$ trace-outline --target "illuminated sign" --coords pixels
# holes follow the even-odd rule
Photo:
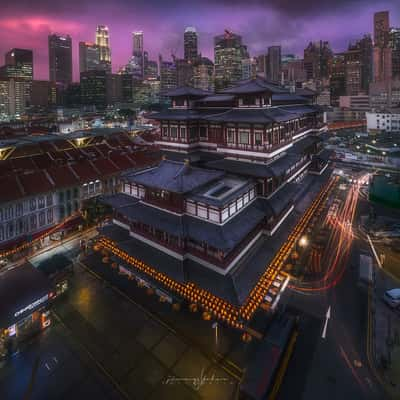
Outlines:
[[[39,305],[47,301],[49,297],[47,293],[46,295],[37,300],[36,301],[21,309],[14,314],[14,317],[17,317],[27,311],[32,310],[38,306]]]

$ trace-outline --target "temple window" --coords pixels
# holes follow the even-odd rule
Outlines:
[[[233,128],[228,128],[227,131],[227,143],[234,143],[235,141],[235,129]]]
[[[244,130],[240,130],[239,133],[239,143],[242,144],[249,144],[249,132]]]

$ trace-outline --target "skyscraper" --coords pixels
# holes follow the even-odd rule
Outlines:
[[[193,27],[188,27],[185,29],[184,36],[184,58],[188,63],[192,63],[197,59],[198,55],[198,42],[196,29]]]
[[[273,82],[279,82],[281,78],[281,46],[272,46],[268,48],[268,52],[267,75],[267,79]]]
[[[362,69],[361,52],[360,48],[356,45],[350,45],[348,49],[344,54],[345,68],[345,87],[347,96],[356,96],[360,93],[361,89]]]
[[[389,42],[389,11],[382,11],[374,13],[374,46],[377,47],[384,48],[388,46]]]
[[[249,57],[246,46],[242,44],[242,37],[228,30],[225,30],[225,34],[214,37],[215,76],[215,85],[216,89],[221,89],[226,87],[233,83],[242,80],[242,60]]]
[[[5,54],[5,65],[1,69],[0,75],[7,78],[19,78],[28,80],[33,81],[33,54],[32,50],[14,48]]]
[[[194,64],[193,77],[193,86],[199,89],[213,91],[214,89],[214,81],[213,77],[214,71],[214,65],[211,60],[205,57],[199,57]]]
[[[102,25],[98,25],[96,29],[96,45],[99,46],[100,52],[100,60],[101,68],[107,72],[111,72],[111,51],[110,46],[109,31],[107,26]]]
[[[106,71],[102,70],[101,71],[91,70],[93,71],[82,72],[80,75],[81,104],[87,106],[94,106],[99,109],[104,109],[106,106],[106,89],[107,75]]]
[[[53,34],[48,36],[49,56],[49,75],[50,81],[54,82],[63,87],[68,86],[72,81],[72,38],[68,35],[63,35]]]
[[[160,83],[160,97],[164,102],[167,98],[166,93],[172,89],[177,88],[177,71],[176,67],[175,62],[165,61],[163,60],[161,54],[159,57]]]
[[[320,41],[318,42],[310,42],[306,49],[304,49],[304,67],[306,74],[307,79],[319,80],[328,78],[330,71],[330,66],[332,61],[333,55],[332,51],[330,47],[329,42],[325,41]]]
[[[79,59],[80,73],[95,70],[101,69],[100,58],[100,48],[96,44],[88,42],[79,42]]]
[[[144,77],[145,62],[144,55],[144,50],[143,31],[137,31],[132,33],[133,50],[131,62],[130,63],[132,67],[132,72],[136,79],[143,79]]]
[[[392,52],[392,75],[393,79],[400,80],[400,28],[391,28],[389,35],[390,35],[389,40],[389,47],[391,48]]]
[[[382,11],[374,14],[374,37],[373,60],[373,78],[374,82],[390,81],[392,77],[392,50],[389,46],[389,11]]]

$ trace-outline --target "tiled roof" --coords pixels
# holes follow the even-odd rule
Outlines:
[[[36,155],[31,157],[31,158],[38,169],[46,169],[53,166],[54,164],[54,162],[50,156],[46,153],[38,155]]]
[[[224,173],[220,171],[207,170],[193,167],[184,163],[166,160],[164,160],[156,167],[140,173],[126,175],[127,179],[149,187],[163,189],[179,193],[185,193],[190,191],[222,176]]]
[[[115,152],[111,153],[109,158],[111,159],[113,163],[117,165],[120,170],[124,170],[129,169],[135,166],[135,164],[128,155],[121,154],[118,152]]]
[[[205,91],[201,89],[197,89],[192,87],[187,86],[183,86],[175,89],[173,89],[166,93],[167,96],[172,97],[186,96],[191,97],[204,97],[211,94],[211,92]]]
[[[233,86],[228,88],[221,91],[221,93],[232,94],[250,94],[267,92],[278,93],[287,93],[288,91],[275,83],[269,82],[259,77],[257,78],[239,82]]]
[[[34,195],[40,193],[44,193],[52,191],[54,187],[44,171],[36,171],[31,173],[19,174],[18,178],[23,188],[25,195],[29,196]]]
[[[96,171],[96,170],[91,162],[87,160],[79,162],[70,165],[70,166],[75,173],[79,178],[80,182],[84,183],[100,178],[100,173]]]
[[[96,169],[100,172],[100,176],[99,177],[112,175],[118,173],[120,169],[109,159],[104,158],[100,159],[97,159],[92,161],[92,162]]]
[[[19,184],[15,175],[0,177],[0,187],[2,188],[0,191],[0,203],[4,203],[10,201],[16,200],[23,197],[23,193],[20,185]]]
[[[29,171],[38,169],[37,168],[37,167],[30,157],[23,157],[25,158],[21,158],[11,159],[11,160],[13,167],[14,170],[29,170]]]
[[[55,185],[55,186],[60,188],[74,186],[79,183],[79,181],[67,164],[66,166],[58,166],[47,170],[47,171]]]

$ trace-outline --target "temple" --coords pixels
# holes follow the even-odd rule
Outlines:
[[[102,200],[113,208],[112,223],[101,229],[104,244],[108,244],[114,255],[123,254],[118,260],[142,279],[158,288],[168,291],[174,285],[192,285],[235,307],[240,307],[246,300],[268,264],[329,178],[330,172],[328,154],[322,147],[321,133],[325,131],[324,112],[313,102],[313,98],[290,92],[278,85],[257,78],[243,82],[217,93],[211,93],[188,87],[179,88],[170,92],[171,108],[151,116],[161,126],[158,144],[164,155],[159,164],[139,171],[125,172],[121,177],[122,191],[115,195],[103,196]],[[276,273],[276,288],[282,285],[283,277]],[[145,268],[133,268],[135,263],[139,266],[150,266],[152,272],[147,273]],[[272,302],[276,290],[267,298]],[[127,262],[130,256],[135,262]]]

